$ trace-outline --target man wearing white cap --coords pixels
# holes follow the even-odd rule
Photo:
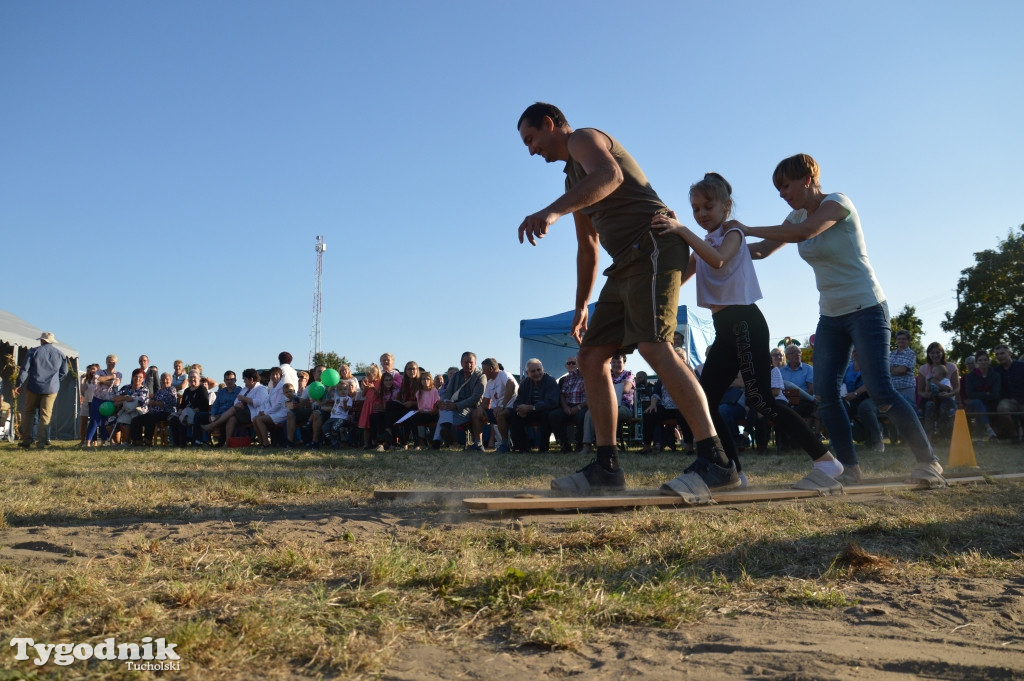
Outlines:
[[[55,336],[50,332],[43,332],[39,339],[41,345],[28,351],[17,380],[17,385],[13,392],[16,399],[24,387],[26,393],[21,422],[21,438],[20,447],[27,448],[33,444],[32,429],[37,410],[39,415],[37,432],[40,449],[49,446],[48,432],[52,410],[60,384],[68,372],[67,357],[55,345]]]

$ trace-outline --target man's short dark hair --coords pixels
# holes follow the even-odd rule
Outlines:
[[[901,336],[905,336],[909,340],[911,337],[910,332],[904,329],[899,329],[895,335],[897,339]]]
[[[497,360],[493,357],[489,357],[482,360],[481,365],[485,365],[492,368],[497,369],[499,368],[499,364]]]
[[[260,379],[260,375],[258,371],[254,368],[249,368],[243,371],[243,379],[247,379],[259,381]]]
[[[462,359],[469,357],[472,357],[475,361],[476,359],[476,354],[470,351],[465,351],[461,356]]]
[[[539,129],[543,121],[544,117],[550,117],[553,121],[556,127],[562,127],[567,125],[567,121],[563,113],[555,106],[551,104],[542,102],[537,102],[528,107],[519,118],[516,128],[517,132],[522,126],[524,121],[530,126]]]
[[[226,370],[223,376],[226,380],[229,376],[230,377],[234,378],[236,376],[235,372],[231,370]]]
[[[289,364],[293,361],[293,357],[288,351],[284,351],[278,354],[278,358],[279,364]]]

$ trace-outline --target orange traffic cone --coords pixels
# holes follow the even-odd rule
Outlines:
[[[948,462],[949,468],[964,467],[978,467],[965,411],[959,408],[956,412]]]

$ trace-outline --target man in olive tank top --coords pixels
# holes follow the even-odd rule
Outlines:
[[[616,461],[616,402],[609,362],[617,352],[637,349],[659,376],[693,431],[699,456],[685,474],[663,486],[664,493],[688,494],[697,476],[709,490],[739,486],[738,474],[725,455],[711,421],[707,402],[695,376],[670,344],[677,325],[678,292],[690,252],[684,240],[651,231],[651,218],[658,213],[669,212],[632,156],[611,135],[590,127],[573,131],[561,111],[551,104],[537,103],[525,109],[516,126],[531,155],[540,155],[548,162],[565,161],[565,193],[543,209],[525,218],[518,229],[519,240],[534,245],[559,218],[572,212],[577,236],[577,285],[571,334],[581,345],[578,358],[596,431],[597,459],[574,475],[553,480],[551,488],[575,494],[625,488],[624,474]],[[613,265],[604,272],[608,279],[598,298],[593,317],[588,319],[587,305],[597,278],[600,246],[613,257]]]

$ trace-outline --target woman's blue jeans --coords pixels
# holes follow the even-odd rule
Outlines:
[[[887,414],[895,423],[919,462],[929,462],[935,460],[932,448],[913,406],[892,387],[889,364],[891,330],[888,304],[884,301],[879,304],[837,317],[820,316],[818,323],[814,348],[814,391],[820,401],[819,412],[830,438],[832,453],[846,466],[859,464],[853,441],[850,421],[840,399],[840,387],[850,359],[852,349],[856,349],[862,377],[868,393],[882,414]]]

